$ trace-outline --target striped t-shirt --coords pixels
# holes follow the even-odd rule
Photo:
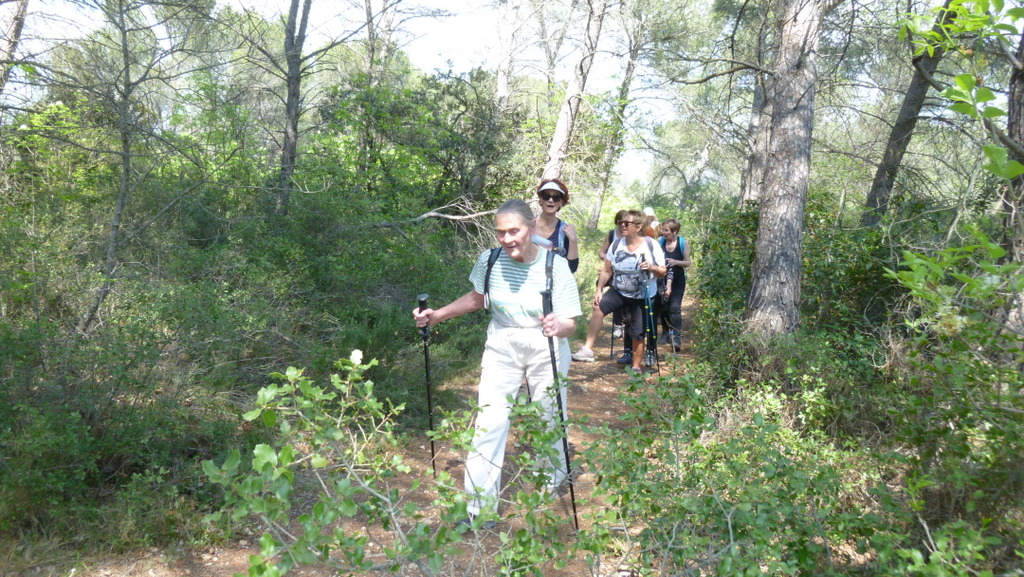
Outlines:
[[[527,327],[539,327],[543,308],[541,292],[546,289],[545,263],[547,254],[546,249],[540,249],[532,263],[521,263],[512,259],[502,249],[491,271],[489,290],[490,311],[494,320],[504,326]],[[570,318],[582,315],[577,286],[565,258],[555,255],[552,275],[552,298],[553,312],[563,317]],[[470,275],[470,280],[477,292],[483,294],[488,257],[490,253],[489,248],[480,254]]]

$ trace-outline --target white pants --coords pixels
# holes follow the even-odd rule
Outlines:
[[[476,515],[485,507],[496,508],[509,429],[511,406],[506,398],[517,395],[525,375],[533,401],[540,402],[544,410],[545,419],[560,432],[562,424],[558,418],[557,400],[549,391],[554,380],[548,341],[539,327],[529,328],[503,327],[491,321],[483,356],[478,398],[480,411],[476,417],[473,449],[468,456],[465,468],[464,487],[470,498],[467,507],[470,513]],[[563,440],[560,435],[553,447],[559,456],[557,464],[549,461],[540,464],[548,469],[552,486],[558,486],[566,479],[566,470]],[[561,338],[554,341],[558,372],[564,377],[568,372],[571,356],[568,340]],[[563,385],[560,390],[563,408],[567,407],[566,389]]]

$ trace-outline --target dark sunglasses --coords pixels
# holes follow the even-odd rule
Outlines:
[[[564,198],[564,195],[561,193],[551,193],[546,191],[538,192],[538,196],[545,201],[553,200],[557,202],[561,202]]]
[[[617,221],[615,224],[618,226],[634,224],[640,224],[633,221]]]

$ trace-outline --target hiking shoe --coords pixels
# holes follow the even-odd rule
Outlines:
[[[644,354],[644,364],[648,367],[654,366],[656,363],[656,356],[653,350],[647,349]]]
[[[631,351],[624,351],[621,357],[616,360],[616,363],[620,365],[627,365],[632,364],[633,356]]]
[[[581,346],[577,351],[578,352],[572,354],[572,359],[576,361],[585,362],[595,362],[595,355],[593,351],[589,348],[585,346]]]
[[[477,516],[470,514],[468,517],[461,519],[454,524],[454,528],[458,530],[463,527],[465,527],[467,531],[475,531],[474,524]],[[493,520],[487,520],[479,524],[478,529],[483,530],[491,530],[497,527],[497,521]]]
[[[652,371],[645,367],[635,367],[631,366],[626,368],[627,376],[634,377],[638,377],[642,378]]]
[[[669,334],[667,333],[663,333],[658,337],[657,344],[661,345],[668,344],[669,342]]]
[[[619,324],[620,325],[613,325],[612,336],[613,339],[622,338],[623,332],[623,325]]]
[[[673,335],[672,338],[672,345],[675,351],[677,352],[682,349],[681,348],[681,340],[679,336],[677,335]]]

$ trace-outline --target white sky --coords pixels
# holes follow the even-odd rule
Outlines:
[[[494,70],[500,50],[497,0],[404,0],[399,7],[408,10],[418,7],[448,11],[451,15],[443,19],[413,18],[395,25],[408,41],[402,47],[416,67],[428,74],[436,69],[461,73],[479,67]],[[353,30],[365,17],[362,0],[314,0],[309,32],[313,46],[317,43],[316,36],[334,37]],[[65,0],[33,0],[29,7],[31,14],[26,26],[41,25],[48,35],[59,37],[73,36],[71,28],[81,26],[81,18],[74,18],[75,9]],[[588,81],[588,92],[612,90],[618,82],[619,64],[615,59],[598,57]],[[290,0],[218,0],[221,4],[255,9],[268,15],[286,13]],[[631,177],[641,177],[646,167],[646,161],[632,153],[627,153],[619,169]],[[611,40],[608,34],[602,39],[600,48],[606,50]],[[659,117],[669,113],[662,109],[651,111]],[[575,48],[570,41],[563,48],[563,52]],[[572,70],[568,68],[562,72],[564,81]],[[53,19],[56,14],[68,20]],[[371,0],[378,6],[382,0]]]

